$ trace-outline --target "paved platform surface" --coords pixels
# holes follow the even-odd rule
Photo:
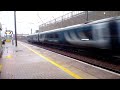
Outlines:
[[[3,79],[74,79],[73,77],[63,71],[59,68],[53,65],[49,62],[40,57],[32,52],[26,48],[19,44],[18,43],[18,47],[16,48],[11,45],[11,43],[6,43],[5,47],[4,47],[5,49],[2,60],[1,63],[2,61],[3,68],[2,66],[1,77]]]
[[[76,60],[59,54],[43,49],[29,44],[18,41],[18,47],[13,46],[11,43],[6,43],[4,47],[4,51],[2,59],[1,58],[0,62],[2,66],[1,73],[1,79],[120,79],[120,75],[115,73],[104,70],[100,68],[97,68],[93,66]]]

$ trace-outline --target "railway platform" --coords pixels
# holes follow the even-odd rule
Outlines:
[[[7,43],[3,46],[4,48],[4,50],[3,55],[0,61],[0,79],[120,79],[120,74],[119,74],[96,67],[80,61],[78,61],[72,58],[61,55],[51,51],[49,51],[45,49],[22,42],[18,41],[18,46],[16,47],[10,42],[5,42]]]

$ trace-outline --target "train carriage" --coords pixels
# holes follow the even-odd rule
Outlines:
[[[102,49],[107,49],[111,50],[116,49],[120,49],[120,16],[116,17],[115,17],[99,20],[90,22],[86,24],[81,24],[70,26],[63,28],[56,29],[48,31],[40,32],[41,33],[31,35],[30,37],[34,38],[34,40],[32,40],[32,42],[47,43],[58,45],[61,45],[66,46],[64,45],[74,46],[79,48],[80,47],[86,47]],[[36,37],[38,38],[35,39],[35,37]]]

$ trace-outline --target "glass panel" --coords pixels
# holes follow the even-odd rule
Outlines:
[[[93,30],[84,30],[83,33],[87,39],[88,38],[89,40],[93,40],[92,31]]]
[[[83,39],[88,40],[93,40],[93,36],[92,27],[90,26],[85,27],[79,28],[82,30],[79,30],[78,35],[79,36],[81,40],[85,40]]]

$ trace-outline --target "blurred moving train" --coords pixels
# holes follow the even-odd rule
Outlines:
[[[113,17],[100,20],[89,22],[85,24],[81,24],[70,26],[63,28],[56,29],[42,32],[40,32],[36,34],[28,35],[27,37],[27,41],[33,43],[37,43],[52,44],[60,46],[70,46],[87,48],[96,48],[104,50],[108,49],[111,50],[116,49],[117,51],[120,47],[120,16],[116,16],[118,17]]]

